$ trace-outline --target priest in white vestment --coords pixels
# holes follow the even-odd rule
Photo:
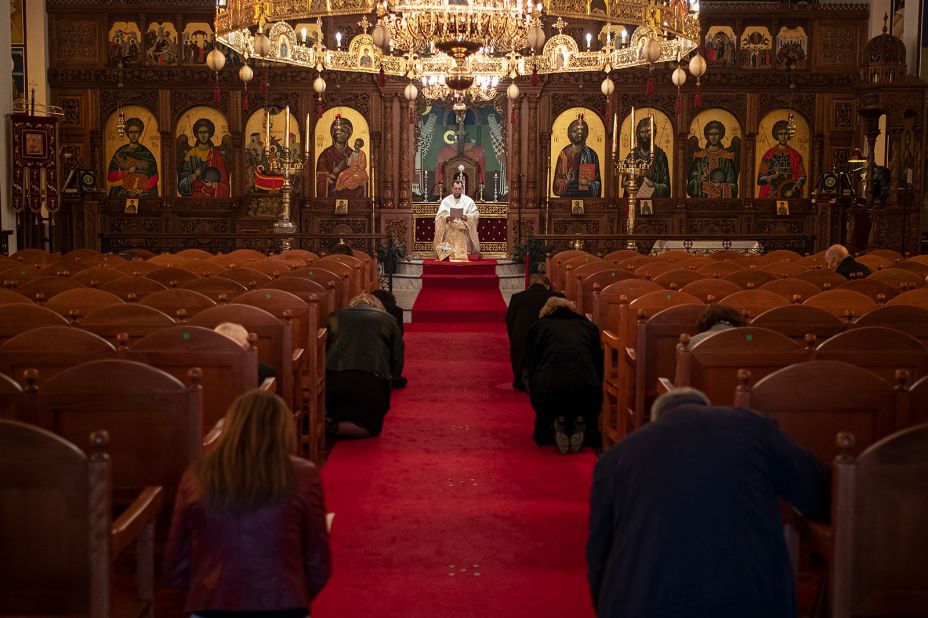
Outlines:
[[[452,194],[443,199],[436,214],[435,225],[434,250],[439,260],[449,259],[453,262],[468,262],[468,254],[480,254],[480,248],[477,230],[477,225],[479,218],[479,213],[474,200],[463,194],[463,181],[455,180],[452,185]],[[452,218],[452,209],[462,209],[464,218]]]

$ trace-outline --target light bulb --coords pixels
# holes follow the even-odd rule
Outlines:
[[[592,37],[592,34],[588,32],[585,36],[586,42],[586,47],[589,52],[590,49]]]

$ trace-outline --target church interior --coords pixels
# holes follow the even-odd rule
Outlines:
[[[11,0],[11,19],[0,21],[0,46],[10,46],[0,166],[0,616],[309,616],[309,602],[249,613],[196,605],[161,574],[183,471],[225,447],[237,398],[259,384],[292,411],[299,455],[321,469],[333,574],[312,602],[312,616],[632,616],[604,606],[591,567],[600,464],[660,420],[651,405],[680,388],[696,388],[714,405],[756,409],[830,471],[830,517],[818,522],[781,502],[782,548],[789,553],[789,610],[801,617],[928,616],[928,491],[928,207],[925,202],[928,107],[928,15],[915,0],[158,0]],[[565,398],[547,443],[539,442],[540,386],[530,381],[527,333],[550,296],[561,297],[589,333],[598,377],[586,421],[562,427],[586,402],[585,395]],[[337,357],[338,318],[367,304],[393,313],[393,376],[375,370],[353,387],[364,400],[386,379],[385,410],[371,439],[350,439],[339,430],[350,364]],[[722,304],[737,314],[706,339],[703,316]],[[244,326],[248,337],[233,345],[213,329],[227,322]],[[517,314],[533,289],[541,300],[527,319]],[[707,540],[708,565],[724,550]]]

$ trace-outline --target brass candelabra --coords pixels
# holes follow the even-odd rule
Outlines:
[[[615,174],[625,176],[624,185],[628,199],[627,232],[630,235],[634,233],[636,206],[636,196],[638,189],[638,177],[646,177],[654,161],[654,153],[651,149],[647,160],[637,158],[633,148],[624,159],[613,159]],[[636,249],[635,241],[629,237],[627,247],[631,249]]]

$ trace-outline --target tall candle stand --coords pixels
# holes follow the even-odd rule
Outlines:
[[[291,175],[298,175],[304,168],[304,159],[298,156],[294,157],[290,148],[285,148],[282,157],[269,162],[269,171],[276,175],[283,175],[284,179],[281,189],[281,210],[280,217],[275,223],[273,227],[274,232],[283,236],[281,242],[282,252],[291,248],[291,239],[287,236],[292,236],[296,230],[296,226],[290,219],[292,186],[290,179]]]
[[[647,160],[636,159],[634,147],[624,159],[614,159],[613,163],[616,175],[625,175],[624,183],[628,199],[627,232],[630,235],[634,233],[636,209],[636,197],[639,177],[646,177],[654,161],[654,153],[652,148]],[[626,246],[630,249],[636,249],[635,239],[629,238]]]

